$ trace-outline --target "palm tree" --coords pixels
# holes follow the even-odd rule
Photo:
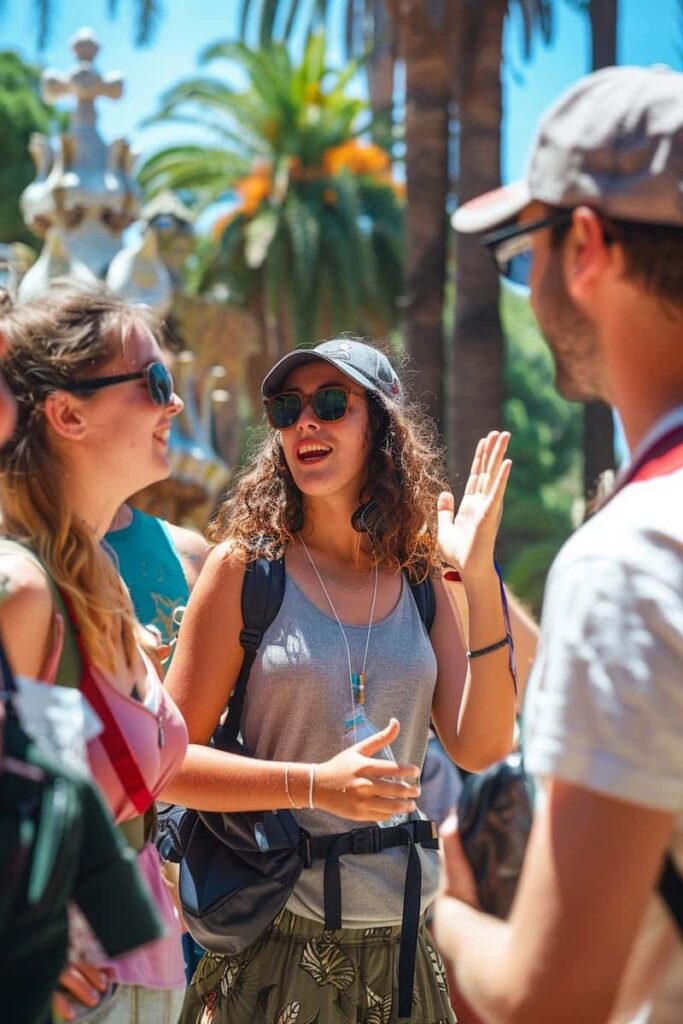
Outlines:
[[[370,122],[367,104],[346,94],[346,85],[358,69],[353,63],[342,72],[329,72],[324,65],[324,36],[310,36],[301,63],[295,66],[284,44],[271,44],[256,52],[240,43],[217,43],[203,52],[202,61],[228,60],[238,64],[250,84],[240,92],[218,77],[201,76],[179,83],[165,95],[156,120],[180,120],[202,125],[215,138],[215,146],[178,145],[157,153],[140,169],[140,182],[150,195],[169,189],[182,189],[201,208],[228,194],[237,198],[234,207],[219,223],[215,244],[205,244],[202,270],[195,282],[198,291],[215,290],[251,308],[262,322],[270,359],[296,344],[344,329],[367,333],[384,333],[394,324],[401,288],[402,206],[389,172],[389,155],[375,144],[359,142]]]
[[[405,347],[414,367],[420,371],[420,386],[427,409],[437,423],[442,424],[444,373],[443,305],[447,259],[448,222],[446,214],[449,183],[449,133],[460,0],[445,0],[439,10],[423,0],[347,0],[345,44],[348,55],[368,54],[363,66],[367,73],[370,99],[378,123],[383,127],[392,114],[395,59],[399,53],[406,67],[405,154],[407,205],[405,259],[405,293],[401,304]],[[329,29],[334,5],[324,0],[315,0],[312,6],[293,0],[241,0],[241,31],[244,37],[264,41],[274,36],[287,41],[296,25],[309,31],[324,23]]]
[[[609,406],[599,400],[585,404],[584,410],[583,455],[583,473],[584,495],[590,508],[590,499],[594,497],[598,481],[603,472],[614,468],[614,433],[612,412]],[[617,29],[618,7],[617,0],[571,0],[572,5],[586,11],[590,19],[591,35],[591,67],[594,71],[617,63]]]
[[[500,70],[503,21],[514,3],[521,13],[524,32],[524,54],[528,56],[537,29],[545,40],[550,36],[552,0],[402,0],[384,0],[391,19],[391,35],[378,40],[404,61],[406,78],[405,146],[407,199],[404,337],[409,355],[419,370],[429,410],[445,432],[443,395],[447,371],[443,327],[447,259],[450,131],[455,116],[460,124],[459,196],[463,199],[500,182]],[[456,315],[456,376],[451,421],[453,467],[464,472],[472,437],[501,420],[503,341],[497,311],[498,283],[476,241],[464,240],[459,247],[458,304]],[[311,6],[295,0],[241,0],[243,33],[255,22],[262,38],[274,33],[287,39],[299,16],[309,28],[331,17],[332,3],[318,0]],[[371,48],[373,30],[383,24],[378,15],[381,0],[347,0],[347,44]]]
[[[501,426],[504,391],[504,360],[505,342],[499,311],[499,281],[492,262],[475,236],[461,236],[457,238],[455,306],[450,412],[450,468],[457,494],[466,477],[470,457],[479,437],[494,426]],[[503,107],[501,75],[503,28],[511,6],[509,0],[486,0],[479,4],[468,3],[458,80],[459,155],[458,202],[464,202],[483,191],[498,187],[501,182],[501,126]],[[536,31],[547,43],[552,33],[552,5],[544,0],[520,0],[519,9],[523,19],[525,58],[529,58]]]

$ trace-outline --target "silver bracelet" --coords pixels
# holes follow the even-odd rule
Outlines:
[[[290,804],[293,809],[301,809],[300,805],[297,805],[294,801],[291,795],[289,787],[289,779],[288,775],[290,766],[289,762],[285,764],[285,786],[286,794]]]
[[[309,768],[309,782],[308,805],[309,809],[314,809],[314,805],[313,796],[315,776],[316,766],[315,764],[311,764]]]

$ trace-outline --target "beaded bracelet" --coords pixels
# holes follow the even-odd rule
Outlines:
[[[507,633],[506,636],[499,641],[495,643],[479,649],[466,651],[466,657],[469,659],[480,657],[501,649],[511,643],[511,638]]]

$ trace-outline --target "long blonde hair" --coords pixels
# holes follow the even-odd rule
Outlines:
[[[135,617],[130,597],[112,562],[89,527],[71,511],[71,502],[66,500],[65,466],[58,447],[53,442],[43,406],[48,394],[93,374],[122,350],[126,336],[135,323],[143,322],[158,334],[158,325],[148,309],[132,307],[102,287],[87,291],[63,287],[29,302],[13,307],[8,295],[0,290],[0,332],[8,346],[2,360],[2,371],[17,403],[17,423],[13,435],[0,452],[0,505],[2,509],[2,532],[29,546],[40,558],[57,587],[69,598],[84,646],[93,664],[105,671],[114,671],[122,650],[127,664],[132,665],[136,647],[144,635]]]

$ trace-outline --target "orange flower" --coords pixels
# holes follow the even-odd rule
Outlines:
[[[346,170],[354,174],[376,176],[387,173],[390,166],[389,154],[380,147],[373,143],[362,143],[355,139],[351,139],[337,146],[329,148],[323,155],[323,166],[328,174],[334,175]]]
[[[220,243],[224,232],[228,225],[234,218],[238,210],[233,210],[229,212],[217,218],[217,219],[212,226],[211,233],[214,242]]]
[[[254,214],[264,199],[268,197],[272,190],[272,171],[269,165],[263,164],[254,167],[251,173],[235,182],[233,187],[240,197],[240,209],[245,215],[250,216]]]
[[[328,187],[324,189],[322,194],[324,202],[331,206],[335,206],[338,201],[338,195],[336,189]]]

